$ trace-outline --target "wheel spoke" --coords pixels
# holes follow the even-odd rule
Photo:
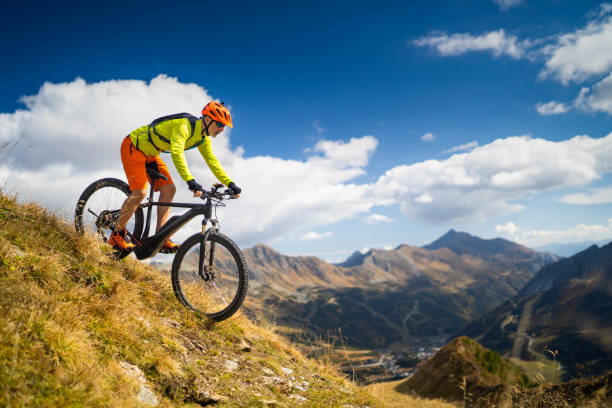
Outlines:
[[[225,306],[227,306],[227,302],[224,297],[220,290],[219,289],[214,281],[211,281],[211,283],[214,287],[218,295],[221,299]]]
[[[216,320],[222,320],[232,315],[240,306],[245,297],[248,276],[244,259],[240,251],[232,241],[218,233],[211,233],[203,246],[201,242],[202,238],[201,234],[194,235],[182,244],[175,258],[172,271],[172,281],[176,296],[184,305],[194,310],[207,315]],[[205,259],[207,265],[202,265]],[[214,255],[210,253],[214,250]]]
[[[111,234],[114,229],[123,204],[130,193],[129,186],[124,182],[120,180],[111,178],[105,178],[97,181],[88,186],[79,199],[75,215],[75,227],[79,233],[91,232],[97,235],[103,242],[107,242]],[[142,209],[138,208],[125,227],[131,235],[137,238],[141,236],[143,221],[143,214]]]

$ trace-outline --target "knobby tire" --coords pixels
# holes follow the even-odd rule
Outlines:
[[[128,184],[121,180],[114,178],[104,178],[94,182],[85,189],[79,198],[75,212],[75,228],[78,233],[82,234],[86,231],[83,220],[84,216],[91,216],[91,214],[87,214],[86,210],[90,201],[95,193],[105,188],[115,189],[126,197],[130,195],[130,190]],[[142,208],[138,208],[132,218],[134,224],[129,232],[137,239],[141,236],[143,230],[144,220],[144,216]],[[121,203],[103,203],[98,206],[103,208],[96,208],[96,211],[104,210],[111,211],[121,210]],[[130,254],[127,252],[117,251],[114,255],[118,258],[122,258]],[[108,237],[98,231],[96,231],[106,243]],[[104,208],[112,205],[113,208]]]
[[[212,311],[194,301],[193,292],[186,294],[191,290],[188,285],[201,285],[204,296],[213,297],[217,288],[213,289],[210,282],[205,282],[201,277],[197,276],[198,265],[200,256],[200,244],[202,237],[201,232],[188,238],[180,247],[175,255],[172,267],[172,284],[175,295],[180,302],[191,310],[204,315],[215,321],[221,321],[227,319],[236,313],[245,299],[248,286],[248,274],[246,262],[240,249],[230,238],[217,232],[210,232],[204,247],[207,248],[214,243],[216,263],[225,262],[223,269],[215,268],[216,277],[219,278],[219,283],[228,278],[227,269],[236,269],[230,275],[232,285],[236,284],[236,289],[230,289],[232,298],[227,300],[226,306],[220,310]],[[218,253],[224,254],[223,249],[227,251],[231,257],[217,258]],[[204,263],[209,263],[209,251],[207,249]],[[192,258],[191,262],[184,259],[189,253]],[[198,298],[202,293],[197,293]]]

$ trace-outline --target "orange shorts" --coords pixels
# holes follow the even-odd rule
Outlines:
[[[129,136],[124,139],[121,148],[121,158],[128,182],[131,191],[138,190],[144,190],[147,185],[147,180],[151,181],[146,172],[145,164],[156,163],[159,172],[168,178],[168,181],[160,178],[156,179],[153,191],[159,191],[159,188],[165,185],[172,184],[173,182],[167,167],[163,160],[159,156],[146,156],[133,145]]]

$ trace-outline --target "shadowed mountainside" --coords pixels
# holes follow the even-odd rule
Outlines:
[[[453,340],[437,352],[433,357],[423,364],[415,374],[395,387],[396,391],[408,394],[414,394],[428,398],[437,398],[461,404],[465,407],[483,408],[498,407],[612,407],[612,388],[610,384],[612,373],[594,378],[577,379],[564,383],[557,383],[541,385],[533,381],[514,363],[503,358],[495,351],[482,346],[467,336],[463,336]]]
[[[397,387],[398,391],[406,393],[415,393],[420,396],[431,398],[441,398],[451,401],[462,402],[469,397],[469,406],[496,406],[505,389],[518,384],[527,385],[528,381],[526,377],[517,366],[508,361],[501,358],[497,352],[487,349],[468,337],[464,336],[453,340],[441,349],[430,359],[412,376]]]
[[[526,359],[540,359],[546,350],[551,350],[563,365],[567,377],[601,374],[612,366],[612,278],[612,242],[600,248],[593,246],[573,256],[545,266],[516,296],[485,316],[470,323],[460,333],[473,337],[484,345],[495,349],[506,355]]]

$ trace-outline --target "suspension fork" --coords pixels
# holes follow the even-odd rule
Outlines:
[[[206,259],[205,249],[206,247],[206,242],[211,232],[217,230],[217,221],[212,219],[212,207],[210,198],[209,197],[205,211],[204,218],[202,221],[202,231],[200,243],[200,248],[198,260],[198,273],[206,282],[214,277],[212,271],[214,260],[215,243],[211,240],[209,255],[209,261],[207,267],[203,266]],[[207,230],[206,226],[210,220],[212,228]]]

